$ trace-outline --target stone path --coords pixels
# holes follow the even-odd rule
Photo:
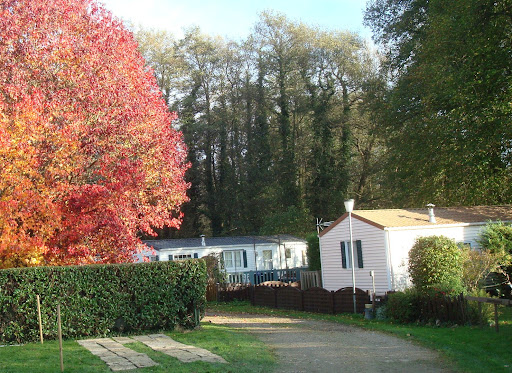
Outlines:
[[[183,362],[203,361],[213,363],[226,363],[226,361],[221,357],[208,351],[208,350],[180,343],[165,335],[161,334],[154,334],[156,335],[140,336],[136,336],[132,338],[143,343],[154,350],[176,358]]]
[[[82,340],[76,341],[81,345],[89,350],[93,354],[97,356],[107,364],[112,371],[118,371],[147,367],[159,365],[145,354],[137,352],[124,346],[118,341],[108,338],[97,338],[99,339]],[[131,340],[125,343],[132,343],[135,341]]]
[[[120,371],[159,365],[145,354],[137,352],[123,345],[136,342],[141,342],[154,350],[176,358],[183,362],[203,361],[213,363],[227,363],[223,358],[204,349],[193,346],[182,344],[163,334],[152,334],[154,335],[125,337],[102,338],[83,340],[78,340],[77,342],[104,361],[112,371]]]

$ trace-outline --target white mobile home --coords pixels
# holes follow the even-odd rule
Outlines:
[[[352,224],[354,259],[354,267],[356,287],[366,290],[372,290],[372,279],[369,272],[374,270],[376,293],[381,294],[391,290],[400,290],[410,285],[408,270],[408,253],[417,238],[423,236],[443,235],[461,243],[467,244],[474,248],[478,247],[477,240],[481,229],[490,221],[512,221],[512,206],[489,206],[436,208],[432,210],[433,217],[429,215],[428,209],[404,209],[356,210],[352,212]],[[331,290],[352,286],[352,275],[350,249],[349,215],[346,213],[320,233],[320,243],[323,285],[326,289]]]
[[[162,261],[204,257],[212,253],[222,253],[225,269],[228,274],[234,274],[251,271],[257,271],[303,267],[307,265],[306,252],[307,244],[305,240],[289,235],[280,235],[278,236],[254,236],[232,237],[207,237],[180,239],[150,240],[144,242],[149,246],[155,248],[157,259]]]

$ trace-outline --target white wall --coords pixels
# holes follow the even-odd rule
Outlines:
[[[302,252],[306,252],[306,244],[299,242],[288,242],[281,244],[280,250],[278,250],[278,244],[273,244],[239,245],[231,247],[203,247],[176,249],[161,249],[159,252],[161,261],[165,261],[169,260],[169,255],[190,254],[193,259],[195,253],[197,253],[199,258],[206,256],[211,253],[219,253],[223,251],[233,251],[246,250],[247,258],[247,267],[243,268],[243,260],[242,267],[233,268],[235,267],[226,268],[226,271],[230,273],[252,271],[264,269],[263,256],[263,250],[272,250],[272,259],[273,269],[281,269],[299,267],[303,266],[302,261]],[[285,260],[285,248],[291,248],[291,258]]]
[[[376,294],[384,294],[388,290],[388,273],[386,264],[387,262],[383,230],[361,221],[355,218],[352,218],[353,241],[361,240],[363,257],[363,262],[364,268],[355,268],[355,277],[356,287],[364,290],[368,290],[372,291],[372,280],[369,272],[373,269],[375,276]],[[352,287],[352,270],[342,268],[342,262],[340,241],[349,241],[349,228],[348,217],[341,222],[326,233],[320,238],[323,281],[323,287],[329,290],[337,290],[343,287]],[[354,246],[354,255],[357,255],[356,251]]]
[[[412,228],[386,228],[390,250],[391,264],[391,268],[392,288],[396,290],[402,290],[407,287],[411,286],[411,283],[407,268],[408,262],[409,252],[418,237],[438,235],[442,235],[452,239],[459,243],[470,243],[472,248],[478,248],[477,240],[480,232],[484,225],[472,225],[467,224],[463,225],[439,226],[432,225],[431,227]]]

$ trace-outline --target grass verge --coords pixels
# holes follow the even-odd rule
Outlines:
[[[297,311],[282,310],[251,306],[248,302],[233,302],[231,303],[211,303],[207,306],[211,312],[227,312],[261,314],[323,320],[354,325],[373,330],[389,333],[418,343],[424,346],[438,351],[452,361],[459,370],[465,372],[485,373],[490,372],[512,372],[512,355],[509,350],[512,343],[512,309],[500,307],[500,330],[497,334],[494,328],[488,326],[483,328],[467,326],[443,327],[411,324],[403,325],[388,321],[366,320],[361,316],[344,314],[338,315],[317,314]]]
[[[160,365],[159,366],[130,370],[129,372],[209,372],[265,372],[272,371],[276,361],[271,351],[261,342],[253,336],[228,327],[209,324],[204,324],[198,329],[187,332],[164,332],[179,342],[204,348],[223,357],[229,364],[199,362],[183,363],[174,358],[152,350],[141,343],[136,342],[125,346],[137,351],[145,353]],[[60,371],[59,349],[57,341],[46,341],[43,345],[36,343],[31,343],[21,346],[14,346],[0,347],[0,373],[37,373],[56,372]],[[111,372],[105,363],[73,340],[68,340],[63,342],[64,366],[64,372],[97,373],[104,373]]]

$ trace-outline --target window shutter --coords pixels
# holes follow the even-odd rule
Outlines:
[[[196,259],[198,258],[198,253],[194,253],[193,257]]]
[[[244,268],[247,268],[247,254],[246,250],[243,250],[243,264]]]
[[[341,248],[342,264],[342,268],[347,268],[347,262],[345,246],[345,242],[340,242]]]
[[[362,249],[362,245],[361,240],[357,240],[356,243],[357,252],[358,262],[358,268],[363,268],[363,260]]]
[[[173,255],[169,255],[168,258],[169,261],[173,261]]]

